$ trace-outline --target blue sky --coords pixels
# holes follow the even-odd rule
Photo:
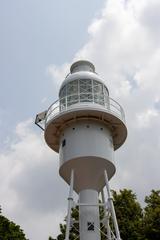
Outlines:
[[[115,159],[117,171],[111,182],[112,189],[130,188],[137,193],[138,199],[143,203],[144,196],[150,193],[151,189],[159,189],[160,175],[159,176],[160,160],[160,83],[159,79],[160,73],[160,32],[159,28],[160,16],[160,0],[120,0],[90,0],[83,2],[78,0],[74,1],[58,1],[50,0],[44,1],[18,0],[10,1],[0,1],[0,81],[1,85],[0,92],[0,125],[1,129],[0,136],[0,196],[3,213],[22,227],[30,240],[44,240],[50,235],[55,237],[59,230],[58,226],[66,214],[68,186],[58,175],[58,155],[49,149],[44,141],[43,134],[34,124],[34,120],[36,113],[43,111],[58,97],[58,89],[70,67],[71,63],[80,59],[87,59],[94,63],[96,70],[104,80],[110,92],[110,96],[121,104],[125,110],[128,130],[128,137],[126,143],[115,154]]]
[[[56,97],[53,90],[53,86],[50,77],[47,75],[46,70],[47,66],[52,63],[59,65],[66,61],[70,61],[76,52],[88,39],[87,28],[94,16],[99,13],[101,8],[104,4],[104,1],[90,0],[84,4],[80,1],[66,1],[62,0],[58,1],[49,0],[45,1],[17,0],[11,1],[7,0],[5,1],[1,1],[0,16],[0,29],[1,33],[0,44],[0,50],[1,54],[0,59],[0,73],[1,85],[0,100],[1,104],[0,108],[0,112],[4,120],[1,124],[9,131],[18,122],[33,116],[41,107],[41,100],[47,96],[48,101],[46,105],[54,101]]]

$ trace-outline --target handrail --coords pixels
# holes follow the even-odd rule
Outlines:
[[[85,93],[75,94],[69,95],[64,97],[57,100],[52,104],[50,106],[47,111],[45,122],[45,124],[52,118],[59,114],[60,113],[68,110],[73,108],[74,107],[75,109],[81,106],[90,105],[96,104],[103,108],[110,113],[117,116],[119,118],[124,122],[125,122],[125,115],[123,109],[120,104],[110,97],[104,98],[104,96],[99,94],[94,94],[94,95],[90,92],[83,92]],[[85,95],[88,96],[89,94],[90,98],[86,97],[85,96]]]

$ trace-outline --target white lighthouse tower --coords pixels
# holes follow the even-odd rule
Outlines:
[[[127,134],[127,129],[125,123],[125,118],[123,109],[118,103],[109,97],[109,92],[104,82],[95,71],[94,65],[90,62],[81,60],[72,64],[70,72],[65,79],[62,84],[59,91],[59,99],[50,106],[48,110],[36,115],[36,124],[44,130],[44,136],[46,142],[50,148],[59,153],[60,163],[59,174],[70,186],[68,201],[68,208],[66,234],[65,238],[68,240],[72,223],[71,214],[72,207],[79,206],[79,226],[80,240],[100,240],[101,232],[100,226],[99,205],[103,206],[106,210],[105,219],[101,222],[106,225],[107,230],[106,239],[110,240],[114,239],[121,240],[108,181],[111,179],[115,172],[114,155],[114,151],[120,147],[125,141]],[[79,197],[78,203],[75,203],[73,197],[73,190],[77,193]],[[104,197],[103,189],[106,186],[108,197],[106,201]],[[111,231],[110,224],[113,220],[114,231]],[[99,203],[99,194],[102,193],[102,203]],[[41,126],[44,122],[44,127]]]

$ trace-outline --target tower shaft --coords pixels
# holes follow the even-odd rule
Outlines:
[[[84,189],[86,190],[82,190],[79,194],[79,200],[80,204],[79,208],[79,212],[80,232],[80,239],[83,240],[100,240],[100,230],[99,232],[100,226],[99,208],[98,203],[98,193],[96,190],[88,189]]]

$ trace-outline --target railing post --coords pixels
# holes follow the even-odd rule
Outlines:
[[[66,111],[67,109],[67,104],[68,106],[67,101],[67,96],[65,96],[65,101]]]
[[[78,103],[80,103],[80,80],[78,80]]]

